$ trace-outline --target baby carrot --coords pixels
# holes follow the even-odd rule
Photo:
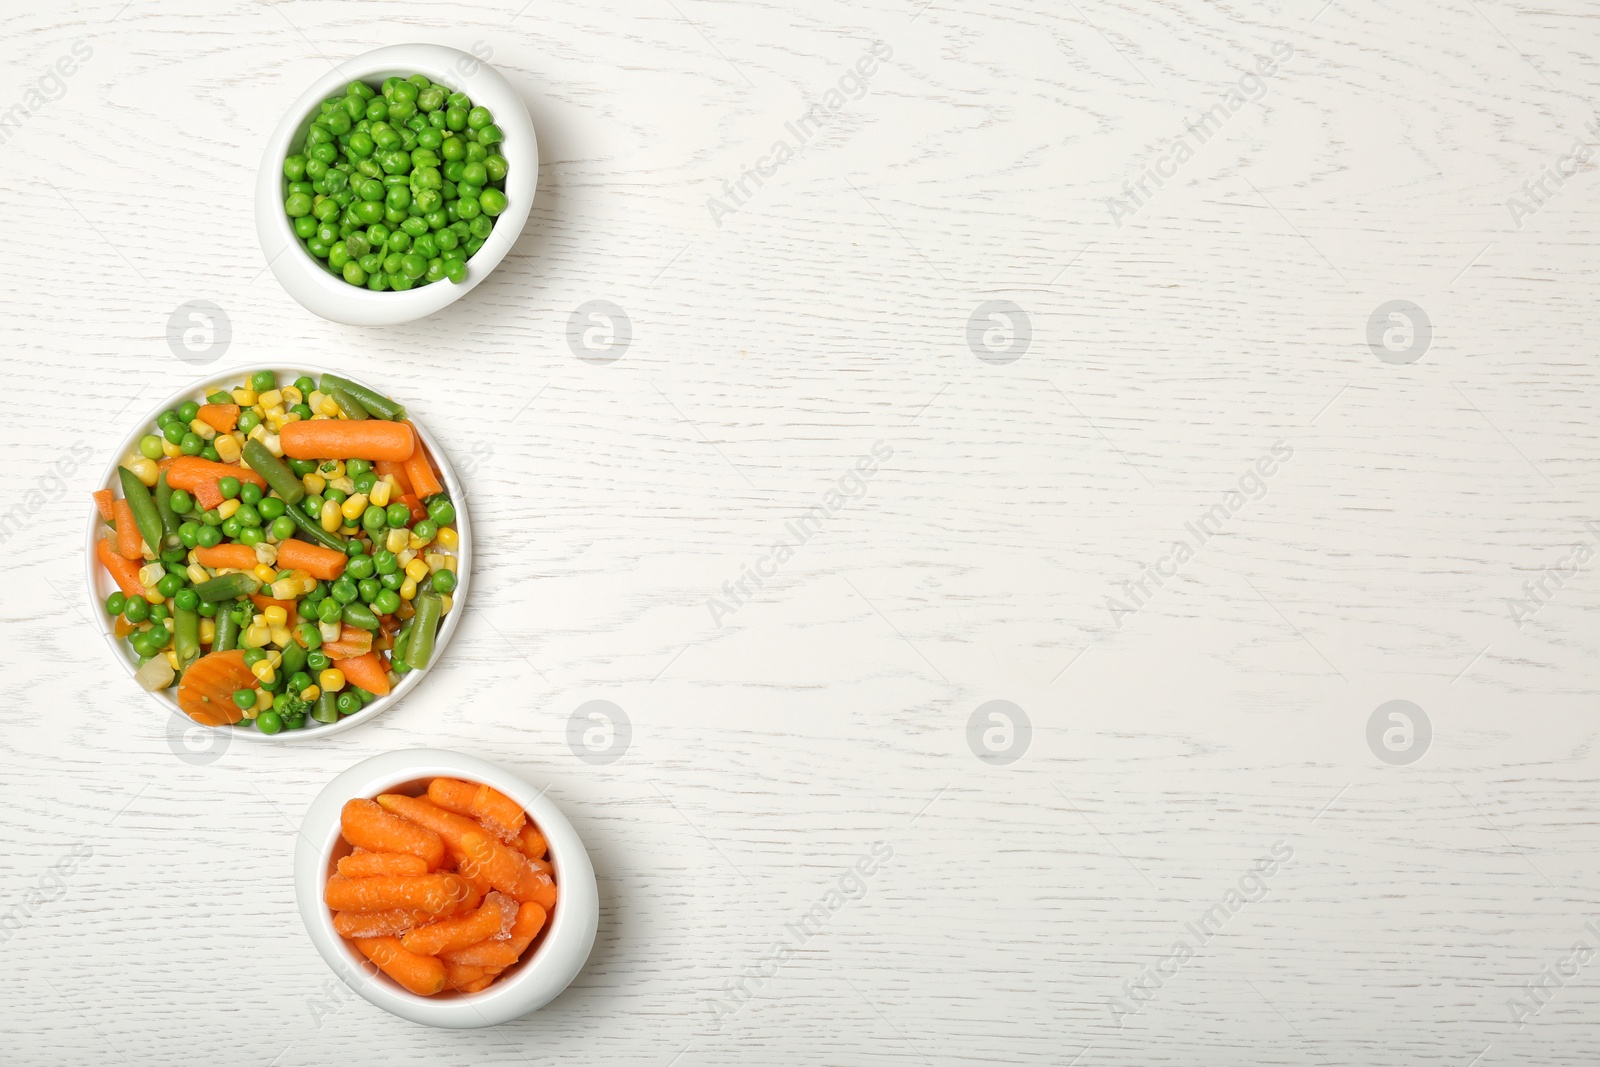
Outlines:
[[[305,570],[311,577],[331,581],[343,574],[348,558],[345,553],[292,538],[280,541],[276,566],[280,569]]]
[[[267,486],[264,479],[256,472],[248,467],[211,461],[195,456],[185,456],[175,459],[167,470],[169,486],[193,491],[199,485],[209,483],[214,486],[222,477],[231,476],[243,482],[250,482],[265,490]]]
[[[369,651],[357,657],[334,659],[334,666],[342,671],[348,681],[378,696],[388,695],[391,689],[384,665],[377,653]]]
[[[438,777],[430,782],[427,793],[427,798],[439,807],[460,816],[470,817],[473,800],[477,792],[477,786],[457,779]]]
[[[464,948],[484,940],[501,939],[507,936],[519,912],[517,902],[499,893],[491,893],[485,899],[481,907],[472,913],[418,927],[402,937],[402,944],[408,951],[422,955],[436,956],[443,952]]]
[[[454,964],[445,960],[446,985],[459,991],[468,991],[464,988],[471,983],[475,983],[488,976],[484,968],[475,966]]]
[[[498,975],[494,974],[485,973],[484,976],[474,981],[466,983],[458,987],[460,992],[467,993],[476,993],[490,986]]]
[[[208,404],[200,405],[197,412],[197,417],[221,433],[231,432],[237,423],[241,410],[239,405],[231,403],[223,404]]]
[[[421,857],[408,853],[359,851],[339,859],[337,867],[338,873],[347,877],[356,878],[380,875],[420,875],[428,873],[428,865]]]
[[[544,908],[532,901],[521,904],[508,938],[487,940],[462,949],[445,952],[442,958],[448,962],[464,965],[503,968],[515,963],[544,926],[547,914]]]
[[[462,844],[465,834],[483,834],[482,827],[471,819],[462,817],[443,810],[424,798],[411,797],[400,794],[384,794],[377,797],[377,802],[385,810],[433,832],[451,846],[463,851]]]
[[[536,860],[541,860],[546,856],[548,849],[547,841],[542,834],[532,823],[524,825],[513,845],[531,859]]]
[[[142,559],[143,555],[141,547],[142,538],[135,520],[131,506],[126,499],[118,498],[113,505],[116,524],[117,550],[122,557],[132,560]]]
[[[526,822],[526,814],[516,802],[486,784],[478,785],[470,810],[471,815],[479,820],[485,827],[506,842],[516,838]]]
[[[114,518],[113,504],[114,494],[108,487],[93,492],[92,496],[103,520],[109,521]]]
[[[521,902],[534,901],[548,909],[555,904],[556,888],[549,876],[540,871],[521,853],[509,848],[482,832],[463,833],[460,849],[470,862],[471,868],[477,870],[496,888]],[[463,863],[460,868],[464,871],[469,870],[469,864]]]
[[[375,420],[356,421],[344,420],[308,420],[287,423],[280,432],[279,439],[285,457],[300,459],[347,458],[404,461],[411,456],[415,447],[415,435],[408,424]]]
[[[334,914],[333,923],[336,930],[342,937],[351,939],[365,937],[400,936],[419,926],[432,922],[438,917],[429,911],[411,909],[391,909],[383,911],[361,912],[342,911]]]
[[[424,500],[436,494],[445,491],[435,475],[425,447],[418,434],[414,450],[404,463],[413,494]],[[411,429],[412,425],[409,421],[403,424]]]
[[[325,901],[333,909],[339,911],[379,911],[397,908],[420,909],[439,914],[452,910],[468,891],[465,881],[454,873],[436,873],[421,875],[380,875],[358,878],[348,878],[338,874],[330,878],[325,887]]]
[[[399,488],[399,495],[402,496],[413,493],[403,462],[381,460],[374,463],[373,470],[379,480],[391,475],[395,478]]]
[[[253,571],[259,562],[254,548],[242,544],[228,543],[207,547],[198,547],[194,549],[196,561],[207,568],[214,569],[229,569],[245,571]]]
[[[428,997],[441,991],[445,985],[445,972],[443,963],[438,958],[413,954],[404,949],[399,940],[392,937],[354,938],[357,948],[391,978],[412,993]]]
[[[356,798],[347,802],[342,809],[341,826],[344,838],[353,845],[373,851],[404,852],[419,856],[433,869],[437,869],[444,860],[444,843],[436,832],[385,810],[371,800]]]
[[[96,555],[100,562],[106,569],[124,595],[130,597],[143,595],[144,588],[138,577],[139,566],[132,561],[122,556],[113,549],[111,537],[98,539],[96,546]]]

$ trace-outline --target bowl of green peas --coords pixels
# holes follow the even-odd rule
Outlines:
[[[284,741],[336,733],[367,721],[397,703],[439,662],[462,615],[470,582],[473,545],[463,486],[438,441],[404,409],[402,401],[333,371],[302,365],[238,368],[206,376],[171,395],[133,426],[116,448],[96,491],[85,542],[91,613],[113,655],[134,681],[189,730],[206,728],[249,739]],[[389,676],[367,691],[353,674],[329,680],[323,673],[357,650],[328,653],[354,631],[338,622],[314,641],[285,641],[283,635],[263,634],[258,644],[236,631],[230,639],[218,608],[251,606],[234,594],[257,594],[296,604],[300,626],[318,627],[319,591],[343,613],[319,619],[345,618],[364,603],[374,615],[366,624],[411,613],[414,627],[431,610],[428,652],[403,665],[399,652],[417,646],[384,628],[375,629],[369,650]],[[304,700],[312,682],[337,691],[336,699],[279,709],[276,704],[228,714],[223,724],[185,717],[177,681],[162,663],[186,664],[178,640],[183,616],[190,615],[192,654],[202,655],[228,647],[265,657],[282,648],[281,678],[257,678],[270,698],[297,686],[291,669],[307,672],[299,696]],[[320,462],[306,471],[321,478],[319,501],[305,484],[306,463],[286,458],[269,465],[285,484],[254,475],[250,448],[276,444],[286,420],[314,427],[371,427],[378,433],[415,435],[414,458],[439,485],[421,489],[423,473],[403,463],[407,496],[378,492],[378,465],[349,459],[336,474]],[[252,578],[241,563],[211,561],[215,574],[194,566],[208,550],[278,545],[275,555],[283,567],[292,544],[306,556],[317,544],[345,557],[337,568],[353,595],[345,599],[333,578],[280,592],[286,569]],[[203,514],[202,493],[168,488],[181,463],[228,465],[240,474],[215,482],[225,505]],[[144,538],[144,557],[121,561],[111,558],[124,515],[141,532],[151,503],[176,540],[156,528]],[[232,403],[235,432],[202,436],[208,407]],[[412,548],[393,557],[386,576],[381,549],[397,533]],[[160,633],[166,652],[138,647],[143,632]],[[147,587],[143,598],[124,591],[133,567]],[[249,586],[212,598],[204,587],[231,581]],[[308,650],[303,663],[287,664],[291,643]],[[363,511],[351,519],[351,497],[360,497]],[[156,485],[149,494],[133,484],[153,479]],[[316,503],[321,521],[311,518],[306,502]],[[157,564],[161,573],[147,577],[142,569]],[[151,536],[161,541],[161,553],[148,547]],[[412,576],[412,561],[425,564]]]
[[[256,182],[256,227],[263,254],[282,287],[299,303],[322,318],[353,325],[395,325],[437,313],[485,279],[511,249],[526,222],[537,187],[538,148],[527,106],[505,77],[477,56],[442,45],[407,44],[383,47],[346,61],[313,84],[291,107],[268,140]]]

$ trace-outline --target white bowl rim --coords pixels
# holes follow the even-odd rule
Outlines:
[[[361,326],[394,325],[425,317],[461,298],[494,270],[521,236],[537,192],[539,156],[536,135],[527,106],[511,83],[486,60],[452,47],[437,44],[409,43],[384,46],[348,59],[313,83],[288,109],[268,139],[258,171],[255,194],[255,218],[258,241],[275,277],[292,298],[317,315],[338,322]],[[302,247],[282,209],[283,163],[298,132],[321,102],[355,79],[418,73],[463,92],[492,111],[506,138],[500,145],[508,163],[507,204],[485,244],[469,262],[467,279],[460,284],[442,281],[399,292],[373,292],[334,278]],[[469,74],[462,63],[474,65]]]
[[[472,541],[470,520],[461,484],[439,442],[416,419],[410,419],[437,465],[457,515],[458,546],[458,585],[453,595],[452,610],[445,616],[436,639],[433,663],[425,670],[408,672],[388,695],[376,698],[359,711],[333,723],[265,735],[255,728],[211,727],[206,729],[229,730],[230,736],[268,743],[283,743],[330,736],[370,720],[394,705],[437,666],[463,614],[471,579]],[[273,369],[281,382],[305,374],[318,377],[335,371],[307,363],[266,367],[259,364],[243,364],[210,374],[169,395],[127,433],[111,456],[96,487],[117,489],[116,472],[121,461],[153,424],[155,414],[261,369]],[[91,503],[85,545],[85,563],[89,590],[93,595],[91,610],[114,657],[123,664],[131,680],[138,669],[125,640],[114,637],[112,618],[103,611],[104,601],[116,587],[95,556],[95,545],[103,521]],[[188,726],[201,727],[178,708],[173,688],[147,694]]]
[[[391,751],[361,761],[330,780],[307,809],[296,843],[294,880],[298,908],[309,937],[329,966],[352,990],[376,1006],[410,1021],[439,1027],[463,1029],[497,1025],[542,1007],[566,988],[586,963],[598,931],[599,901],[593,867],[581,838],[554,802],[515,773],[495,763],[454,751],[422,748]],[[336,932],[322,894],[331,858],[340,836],[340,813],[346,800],[357,797],[372,798],[399,785],[442,775],[488,784],[520,804],[546,839],[560,895],[548,931],[534,954],[518,963],[516,972],[476,994],[444,994],[426,998],[410,993],[373,968]]]

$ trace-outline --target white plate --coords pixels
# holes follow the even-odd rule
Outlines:
[[[253,727],[228,726],[209,728],[231,731],[231,736],[266,742],[279,742],[329,736],[367,721],[391,707],[408,693],[441,659],[463,613],[470,582],[472,541],[468,512],[459,480],[438,442],[415,419],[411,420],[439,469],[439,473],[456,512],[455,527],[459,535],[457,588],[452,595],[452,608],[441,623],[430,668],[405,674],[389,695],[376,698],[359,711],[334,722],[266,735]],[[304,364],[296,366],[242,366],[208,376],[176,392],[150,410],[121,441],[95,488],[111,488],[116,495],[121,495],[117,469],[136,449],[139,438],[153,431],[155,416],[190,399],[202,402],[208,393],[240,386],[254,370],[271,369],[283,385],[304,374],[317,378],[340,372]],[[90,502],[85,548],[88,587],[94,599],[92,612],[114,657],[123,665],[135,690],[141,688],[132,680],[139,664],[128,642],[113,634],[114,617],[104,611],[105,600],[118,587],[96,558],[94,547],[103,523],[95,506]],[[148,694],[194,729],[205,729],[178,710],[174,687]],[[406,400],[374,385],[379,392],[404,405]]]
[[[267,141],[255,186],[255,217],[258,239],[268,263],[283,288],[300,304],[321,317],[346,324],[367,326],[400,324],[431,315],[466,294],[498,265],[520,236],[535,197],[538,173],[538,146],[526,104],[508,80],[484,60],[453,48],[432,44],[399,44],[376,49],[345,61],[311,85],[288,110]],[[374,292],[336,278],[304,248],[284,210],[283,160],[303,143],[305,133],[324,99],[343,92],[349,81],[380,82],[390,76],[425,75],[433,81],[469,95],[475,105],[488,107],[505,136],[500,149],[507,161],[506,206],[480,250],[468,262],[467,280],[459,284],[443,280],[402,292]]]

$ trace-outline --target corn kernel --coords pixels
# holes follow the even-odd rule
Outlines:
[[[273,694],[263,689],[256,690],[256,708],[259,710],[266,710],[272,707],[273,701]]]
[[[453,596],[446,594],[441,596],[442,605],[441,614],[448,614],[453,605]]]
[[[282,401],[286,406],[290,406],[298,404],[302,402],[304,397],[300,389],[292,385],[280,388],[280,392]]]
[[[409,533],[405,529],[395,528],[388,531],[385,542],[385,548],[392,553],[397,554],[405,549],[409,539]]]
[[[320,696],[321,690],[317,685],[313,684],[302,690],[300,694],[301,699],[308,701],[314,701]]]
[[[340,622],[318,622],[319,633],[324,643],[337,640],[340,636],[342,631],[342,626]]]
[[[263,624],[253,624],[245,630],[241,636],[243,644],[252,648],[258,648],[267,644],[270,640],[270,629]]]
[[[343,517],[338,504],[331,500],[325,500],[320,514],[320,523],[324,531],[331,533],[337,531],[342,523]]]
[[[355,487],[353,479],[347,475],[341,474],[330,479],[329,484],[334,488],[338,489],[348,495],[355,493]]]
[[[151,562],[138,570],[138,579],[142,585],[153,586],[157,584],[166,573],[161,563],[157,562]]]
[[[257,395],[254,390],[247,387],[243,387],[232,390],[231,394],[234,403],[238,404],[242,407],[248,407],[254,405],[257,400]]]
[[[398,592],[398,596],[404,601],[410,601],[416,596],[418,585],[417,580],[408,576],[404,581]]]
[[[303,476],[302,483],[307,495],[320,495],[326,487],[326,480],[319,474],[312,472]]]
[[[165,657],[171,667],[175,670],[180,669],[181,665],[175,650],[169,650],[165,653]]]
[[[270,390],[257,394],[255,402],[267,409],[281,405],[283,401],[283,396],[281,390],[275,388]]]
[[[277,434],[263,434],[262,442],[268,450],[276,457],[280,458],[284,455],[280,439]]]
[[[264,438],[268,436],[267,428],[264,424],[258,423],[247,435],[247,440],[261,440],[265,443]]]
[[[225,520],[232,517],[238,510],[242,503],[236,498],[223,500],[218,506],[217,510],[219,515]]]
[[[263,613],[265,620],[269,626],[278,627],[287,625],[287,611],[281,605],[273,605],[266,608]]]
[[[187,574],[191,583],[197,585],[209,580],[211,576],[207,570],[201,565],[197,563],[191,563],[187,569]]]
[[[266,654],[266,661],[271,664],[274,668],[281,666],[282,660],[282,653],[275,649],[269,649]]]
[[[207,442],[212,441],[217,435],[217,430],[208,423],[201,419],[197,418],[191,421],[189,429]]]
[[[419,582],[430,574],[430,566],[422,560],[414,559],[404,567],[406,575],[411,579]]]
[[[361,517],[367,506],[367,497],[363,494],[357,493],[345,499],[340,509],[343,516],[346,520],[353,521]]]
[[[373,506],[386,507],[390,500],[391,493],[393,487],[387,477],[382,480],[375,482],[369,494],[369,501]]]
[[[272,567],[266,564],[258,564],[254,569],[252,573],[260,582],[270,582],[275,580],[276,572]]]
[[[330,692],[337,692],[343,689],[345,682],[345,678],[343,672],[336,668],[328,668],[321,672],[318,680],[322,690]]]
[[[279,432],[289,419],[286,414],[279,410],[274,410],[267,413],[265,420],[271,430],[275,433]]]
[[[449,557],[439,553],[430,553],[425,556],[426,565],[430,573],[440,570],[446,566],[446,561]]]
[[[216,621],[212,618],[201,618],[199,621],[199,639],[202,644],[210,645],[214,643],[216,627]]]
[[[408,536],[408,548],[415,552],[427,546],[429,542],[413,532]]]
[[[319,413],[325,416],[332,418],[338,417],[341,413],[337,403],[331,396],[323,396],[316,408]]]
[[[258,564],[272,565],[276,563],[278,552],[278,545],[262,541],[255,546],[255,552]]]
[[[219,460],[229,464],[238,462],[242,453],[241,446],[232,434],[219,434],[212,443],[214,448],[218,454]]]
[[[441,527],[438,532],[436,540],[439,547],[451,551],[459,549],[459,533],[452,527]]]
[[[270,587],[270,594],[273,599],[282,600],[291,600],[301,595],[301,584],[297,579],[287,578],[273,582]]]
[[[287,626],[272,626],[270,630],[271,642],[281,648],[286,648],[292,640],[292,636]]]
[[[158,482],[160,471],[155,461],[141,456],[129,464],[129,469],[140,481],[148,487],[152,487]]]
[[[272,684],[276,678],[276,672],[271,663],[264,659],[257,662],[251,669],[252,674],[260,681],[265,684]]]
[[[167,598],[153,585],[145,587],[142,595],[150,604],[160,604],[165,603]]]

